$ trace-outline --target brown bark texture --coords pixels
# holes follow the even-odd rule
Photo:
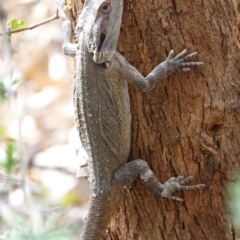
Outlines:
[[[239,238],[238,227],[233,225],[233,218],[228,207],[228,187],[239,179],[238,173],[240,165],[240,28],[240,1],[233,0],[125,0],[122,27],[118,50],[133,65],[144,75],[148,74],[155,66],[164,60],[171,49],[177,53],[186,48],[191,52],[198,51],[199,55],[194,60],[204,61],[204,65],[193,69],[189,72],[176,74],[169,77],[152,91],[147,93],[141,92],[129,85],[132,115],[132,146],[129,160],[140,158],[146,160],[162,183],[174,176],[180,175],[187,176],[194,176],[191,184],[206,183],[207,188],[199,190],[175,193],[186,200],[182,203],[170,200],[157,199],[145,190],[140,180],[136,180],[132,185],[123,189],[119,202],[113,214],[105,239],[137,240],[214,239],[230,240]],[[72,0],[72,9],[75,16],[81,9],[81,1]]]

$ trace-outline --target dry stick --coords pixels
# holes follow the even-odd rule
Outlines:
[[[71,171],[65,168],[65,167],[49,166],[48,166],[32,165],[31,167],[32,169],[35,168],[43,170],[52,170],[57,171],[70,175],[74,177],[74,173],[76,172],[72,171]]]
[[[6,35],[10,35],[14,33],[20,32],[28,30],[31,30],[37,27],[45,24],[59,18],[58,11],[57,9],[56,14],[49,18],[45,19],[45,20],[31,26],[24,28],[14,30],[10,30],[3,32],[5,33],[0,33],[0,36]]]

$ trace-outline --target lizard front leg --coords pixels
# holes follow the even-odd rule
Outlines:
[[[71,42],[73,38],[73,34],[71,21],[68,15],[67,13],[66,15],[67,10],[65,5],[64,7],[64,2],[65,1],[61,0],[57,2],[58,12],[60,18],[62,23],[61,29],[62,43],[62,49],[65,55],[72,56],[70,57],[75,57],[78,49],[77,48],[77,44],[75,44],[71,43]]]
[[[171,50],[166,60],[160,64],[151,71],[147,77],[143,77],[136,68],[135,68],[130,64],[128,62],[120,53],[116,53],[117,60],[119,64],[119,70],[128,80],[130,82],[139,89],[146,92],[152,89],[169,75],[172,73],[179,72],[184,71],[182,72],[190,71],[191,67],[203,65],[203,62],[186,62],[188,59],[197,55],[197,51],[190,54],[186,55],[187,51],[186,49],[173,58],[175,51]]]
[[[125,164],[118,169],[115,173],[113,178],[112,185],[118,187],[127,185],[132,183],[139,175],[146,189],[153,194],[156,198],[166,198],[175,200],[179,201],[183,201],[183,199],[176,197],[172,195],[175,191],[182,190],[192,190],[202,188],[206,186],[205,184],[201,184],[189,186],[184,185],[189,182],[193,177],[189,177],[185,178],[183,176],[173,177],[163,184],[159,182],[157,178],[151,170],[148,165],[144,160],[138,159]]]

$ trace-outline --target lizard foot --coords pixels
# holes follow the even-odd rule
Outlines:
[[[187,54],[187,50],[186,49],[184,50],[174,57],[174,50],[171,50],[165,62],[166,65],[170,72],[171,73],[178,72],[182,72],[180,71],[186,72],[191,70],[191,67],[198,66],[199,66],[205,63],[201,62],[185,62],[190,58],[196,56],[197,56],[198,53],[196,52],[192,52],[194,53]]]
[[[193,190],[205,187],[206,186],[205,184],[201,184],[189,186],[183,186],[187,183],[194,177],[190,176],[185,179],[183,176],[179,176],[177,177],[173,177],[171,178],[161,186],[162,190],[161,193],[161,197],[164,198],[171,199],[179,201],[184,201],[183,199],[178,197],[172,196],[172,193],[179,190]]]

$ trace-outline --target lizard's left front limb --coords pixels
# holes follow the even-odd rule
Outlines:
[[[142,91],[146,92],[153,89],[155,86],[165,79],[169,75],[176,72],[182,72],[180,71],[186,72],[191,70],[191,67],[203,65],[203,62],[186,62],[188,59],[197,55],[197,51],[190,54],[186,55],[187,51],[186,49],[173,58],[175,51],[171,50],[166,60],[157,66],[151,71],[147,77],[143,77],[136,68],[135,68],[130,64],[128,62],[120,53],[116,52],[117,61],[119,65],[119,70],[128,80],[132,84]]]

